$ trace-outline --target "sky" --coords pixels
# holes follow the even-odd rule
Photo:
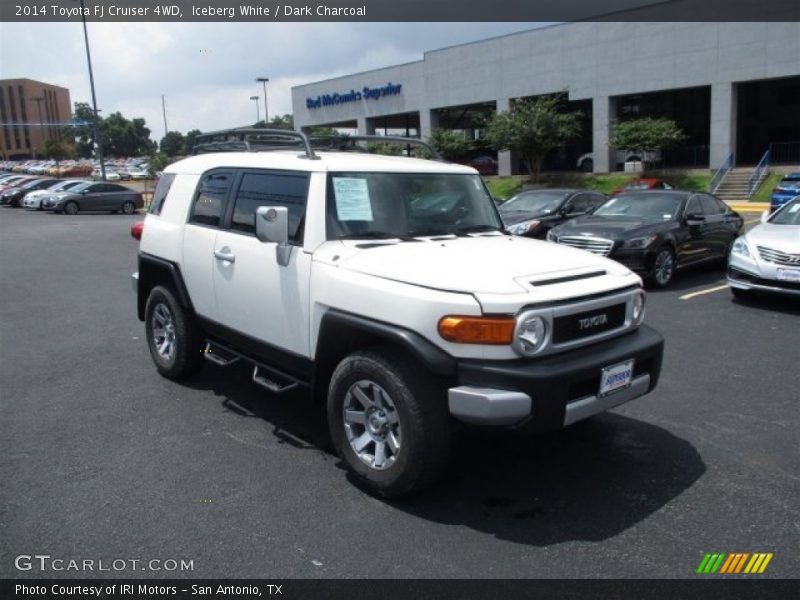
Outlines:
[[[535,23],[91,23],[88,27],[98,106],[103,116],[119,110],[126,118],[143,117],[151,131],[151,138],[158,142],[164,134],[161,98],[165,94],[167,128],[185,133],[192,128],[208,131],[252,124],[256,119],[256,105],[249,97],[257,94],[261,119],[263,115],[263,84],[254,82],[256,77],[266,77],[269,115],[291,113],[291,86],[422,59],[424,51],[535,28]],[[55,23],[0,23],[0,78],[29,78],[69,88],[72,102],[92,102],[81,22]]]

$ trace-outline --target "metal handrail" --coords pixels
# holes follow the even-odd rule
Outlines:
[[[728,173],[732,169],[734,162],[734,152],[731,152],[716,171],[709,184],[709,189],[710,193],[715,193]]]
[[[754,192],[760,184],[769,167],[770,161],[770,149],[767,149],[748,180],[748,196],[752,196]]]

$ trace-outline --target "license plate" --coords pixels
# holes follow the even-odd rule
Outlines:
[[[601,376],[601,381],[598,396],[603,397],[608,395],[616,391],[627,388],[631,385],[633,370],[634,360],[631,359],[624,362],[602,369]]]
[[[800,270],[794,269],[787,269],[779,268],[777,271],[777,279],[781,281],[796,282],[800,282]]]

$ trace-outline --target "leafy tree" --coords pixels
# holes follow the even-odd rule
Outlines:
[[[484,135],[496,150],[518,152],[524,161],[534,182],[538,181],[543,160],[550,151],[579,136],[581,131],[581,112],[562,112],[561,107],[563,100],[560,96],[546,96],[531,100],[520,101],[513,104],[510,111],[497,113],[489,120],[484,131]]]
[[[184,137],[180,132],[174,131],[168,131],[159,144],[160,151],[170,157],[176,156],[182,153],[185,147],[185,141]]]
[[[197,129],[193,129],[188,132],[185,137],[184,142],[183,154],[188,155],[192,154],[196,139],[202,132]]]
[[[59,165],[60,161],[72,156],[74,152],[74,149],[59,138],[47,138],[42,145],[42,153],[49,158],[55,160],[57,168]]]
[[[673,147],[685,141],[686,136],[673,120],[666,118],[656,118],[647,117],[616,122],[614,126],[613,133],[608,143],[614,149],[640,152],[644,151],[645,155],[663,149]]]
[[[441,155],[445,159],[449,161],[456,161],[466,158],[474,148],[474,144],[461,133],[452,130],[440,129],[433,131],[428,141]]]
[[[155,176],[157,172],[163,171],[164,168],[169,165],[172,161],[164,152],[155,152],[149,157],[148,164],[148,171],[151,176]]]
[[[101,134],[103,141],[104,153],[110,156],[139,156],[151,153],[153,149],[153,144],[149,138],[150,130],[146,127],[144,119],[138,118],[131,120],[126,119],[120,112],[116,112],[101,121]]]
[[[94,121],[94,111],[88,103],[75,102],[73,112],[73,119],[78,125],[65,129],[65,136],[75,140],[75,155],[81,158],[92,158],[94,151],[94,146],[95,142],[93,125]]]
[[[286,129],[293,130],[294,128],[293,116],[289,113],[284,115],[275,115],[268,123],[263,120],[256,123],[253,127],[259,128],[282,129]]]

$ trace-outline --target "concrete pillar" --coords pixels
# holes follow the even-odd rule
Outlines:
[[[436,111],[428,109],[424,109],[419,111],[420,130],[419,131],[421,139],[426,140],[429,138],[433,131],[439,127],[439,121],[438,114]]]
[[[710,148],[710,163],[709,167],[714,169],[718,168],[731,152],[735,152],[736,147],[737,119],[737,84],[728,83],[716,83],[711,85]]]
[[[365,117],[359,117],[357,120],[357,135],[375,135],[375,126],[374,119]]]
[[[498,176],[508,176],[512,175],[512,160],[510,151],[502,151],[498,153]],[[506,112],[509,110],[510,102],[508,98],[496,99],[496,112]]]
[[[616,98],[602,96],[593,98],[592,102],[593,160],[595,173],[607,173],[615,169],[616,163],[613,157],[613,152],[608,146],[614,119],[617,115],[617,107]]]

